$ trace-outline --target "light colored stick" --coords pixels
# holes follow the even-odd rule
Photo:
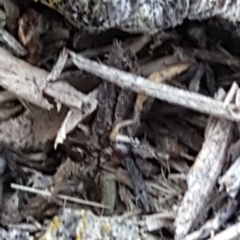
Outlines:
[[[240,121],[240,109],[234,104],[228,104],[224,106],[223,102],[215,100],[209,97],[204,96],[200,94],[195,93],[173,87],[163,83],[158,83],[150,82],[145,78],[128,73],[103,64],[98,63],[94,61],[88,59],[71,51],[69,51],[70,54],[74,63],[79,69],[84,70],[102,78],[102,79],[113,83],[123,88],[126,88],[136,92],[144,94],[162,100],[166,101],[170,103],[179,105],[199,112],[209,114],[213,116],[222,117],[231,120]]]
[[[104,205],[99,203],[85,200],[78,198],[65,195],[61,194],[59,194],[56,196],[60,199],[73,202],[80,204],[102,208],[106,208],[108,207]],[[40,195],[44,197],[51,197],[51,193],[49,191],[45,190],[41,190],[25,186],[12,183],[11,186],[14,189],[20,190],[21,191],[28,192]]]
[[[67,132],[74,128],[75,125],[93,111],[94,111],[97,105],[95,90],[91,93],[87,95],[80,92],[73,88],[66,82],[47,83],[48,72],[33,66],[15,57],[0,47],[0,86],[8,90],[10,93],[15,95],[28,105],[29,102],[32,109],[31,110],[31,116],[24,114],[16,118],[12,118],[6,121],[0,123],[0,140],[6,144],[12,145],[17,149],[29,149],[36,150],[37,147],[43,148],[48,140],[53,140],[57,133],[58,127],[61,127],[60,123],[63,119],[66,109],[60,113],[56,112],[53,105],[44,97],[44,93],[52,97],[58,105],[62,104],[68,107],[74,107],[74,113],[72,124],[68,127]],[[34,107],[30,104],[36,105]]]
[[[198,223],[200,217],[202,217],[204,209],[215,186],[218,178],[224,165],[226,157],[227,150],[231,140],[232,136],[232,132],[233,122],[227,120],[221,119],[219,120],[210,116],[207,130],[202,148],[197,157],[191,169],[188,174],[187,181],[188,189],[178,210],[177,216],[175,220],[175,239],[178,240],[182,239],[189,233],[196,222]],[[235,84],[233,84],[233,89],[235,88]]]
[[[58,82],[50,84],[48,82],[48,77],[49,73],[44,70],[31,65],[24,61],[15,57],[2,48],[0,46],[0,86],[6,89],[20,98],[24,100],[40,107],[44,109],[49,110],[53,108],[53,105],[43,96],[43,92],[44,93],[52,97],[57,101],[67,106],[74,107],[82,111],[83,104],[90,104],[94,102],[94,105],[96,101],[94,98],[80,92],[76,90],[72,87],[66,82]]]
[[[46,71],[33,66],[22,60],[15,57],[11,54],[2,48],[0,48],[0,85],[7,90],[15,94],[19,97],[40,107],[49,110],[54,106],[49,103],[47,99],[43,97],[43,89],[45,88],[45,84],[48,74]]]

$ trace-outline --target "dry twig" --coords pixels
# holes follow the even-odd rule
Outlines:
[[[231,120],[239,121],[240,117],[239,113],[240,109],[234,104],[224,104],[223,102],[215,100],[209,97],[203,96],[203,95],[187,91],[170,86],[163,83],[159,84],[149,81],[145,78],[128,73],[87,59],[70,51],[69,52],[71,56],[74,63],[79,69],[84,70],[115,84],[123,88],[127,88],[133,91],[147,95],[170,103],[179,105],[200,112],[209,114],[214,116],[221,117]]]

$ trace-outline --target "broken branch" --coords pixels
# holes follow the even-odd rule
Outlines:
[[[209,114],[218,117],[222,117],[231,120],[239,121],[240,119],[239,108],[234,104],[230,104],[224,105],[223,102],[204,96],[200,94],[191,92],[173,87],[163,83],[158,83],[150,82],[148,79],[125,72],[106,65],[95,62],[73,52],[69,51],[70,56],[71,56],[74,63],[79,69],[89,72],[101,78],[117,85],[120,87],[129,89],[133,91],[147,95],[170,103],[179,105],[199,112]]]

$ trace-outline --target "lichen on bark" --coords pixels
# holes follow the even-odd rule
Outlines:
[[[92,33],[100,32],[112,28],[120,28],[132,32],[145,32],[152,33],[166,29],[175,27],[178,25],[182,24],[185,19],[196,20],[204,20],[213,17],[217,17],[228,20],[231,22],[235,23],[240,21],[240,0],[133,0],[100,0],[96,1],[82,0],[41,0],[39,1],[55,9],[61,13],[73,24],[77,27]]]

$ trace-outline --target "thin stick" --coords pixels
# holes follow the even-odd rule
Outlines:
[[[231,120],[240,121],[240,109],[234,104],[228,104],[224,106],[223,102],[204,96],[200,94],[191,92],[173,87],[163,83],[156,83],[148,81],[147,79],[140,76],[136,76],[132,74],[122,71],[106,65],[95,62],[73,52],[69,51],[70,56],[71,56],[74,63],[79,69],[89,72],[101,78],[117,85],[123,88],[126,88],[136,92],[144,94],[170,103],[179,105],[199,112],[209,114],[218,117],[222,117]]]
[[[104,208],[108,208],[107,206],[99,203],[85,200],[78,198],[73,197],[61,194],[59,194],[56,196],[60,199],[67,201],[69,201],[77,203],[91,206],[95,207]],[[27,192],[33,193],[46,197],[51,197],[51,193],[49,191],[45,190],[40,190],[38,189],[25,186],[12,183],[11,186],[14,189]]]

